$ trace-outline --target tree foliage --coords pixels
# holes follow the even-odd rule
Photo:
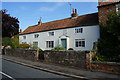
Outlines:
[[[13,46],[12,43],[12,42],[11,38],[7,37],[3,38],[2,39],[2,46],[6,46],[5,47],[9,45],[9,46]]]
[[[19,47],[19,35],[16,35],[11,38],[12,42],[12,46],[14,49]]]
[[[115,61],[120,61],[119,59],[120,57],[119,58],[120,54],[120,49],[119,51],[120,47],[120,30],[119,32],[120,28],[120,15],[116,13],[114,14],[110,14],[108,17],[108,21],[107,19],[106,25],[102,25],[101,23],[100,28],[100,38],[98,42],[98,51],[99,55],[103,56],[104,58],[104,60]]]
[[[8,11],[6,10],[2,10],[2,37],[11,37],[15,35],[19,34],[19,22],[17,18],[15,17],[11,17],[10,14],[5,13]]]

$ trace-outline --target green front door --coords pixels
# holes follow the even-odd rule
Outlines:
[[[67,49],[67,40],[65,39],[61,39],[62,47],[66,49]]]

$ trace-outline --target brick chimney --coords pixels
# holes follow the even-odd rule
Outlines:
[[[71,18],[77,18],[78,16],[77,10],[76,8],[74,13],[74,7],[73,9],[73,13],[71,14]]]
[[[38,26],[40,26],[42,24],[41,17],[40,20],[38,22]]]

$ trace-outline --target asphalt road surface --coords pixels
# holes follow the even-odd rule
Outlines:
[[[42,79],[47,80],[65,80],[63,79],[68,80],[78,80],[76,79],[75,79],[68,77],[56,74],[54,74],[52,73],[39,70],[25,66],[11,62],[10,61],[2,60],[2,72],[1,70],[0,74],[2,74],[3,80],[12,80],[17,79],[15,80],[19,79],[22,80],[20,79],[25,80],[23,79],[27,80],[25,79],[32,80],[30,79],[35,80],[42,80],[40,79],[44,80]]]

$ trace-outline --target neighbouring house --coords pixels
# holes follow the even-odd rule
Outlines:
[[[65,48],[67,51],[69,48],[73,48],[75,50],[92,50],[93,48],[93,44],[98,41],[100,35],[99,34],[99,28],[98,13],[86,14],[87,15],[78,16],[78,14],[76,8],[74,13],[74,8],[70,18],[68,18],[60,20],[53,21],[45,23],[42,23],[41,20],[41,18],[37,25],[31,26],[30,25],[27,29],[20,33],[19,40],[20,43],[24,43],[36,45],[37,46],[44,50],[50,50],[55,47],[57,46],[61,46]]]
[[[113,1],[109,0],[109,2],[101,2],[99,6],[98,5],[98,9],[99,23],[107,24],[106,23],[107,18],[110,13],[115,13],[116,12],[120,14],[120,0],[114,0],[114,3],[113,0],[111,0]]]

